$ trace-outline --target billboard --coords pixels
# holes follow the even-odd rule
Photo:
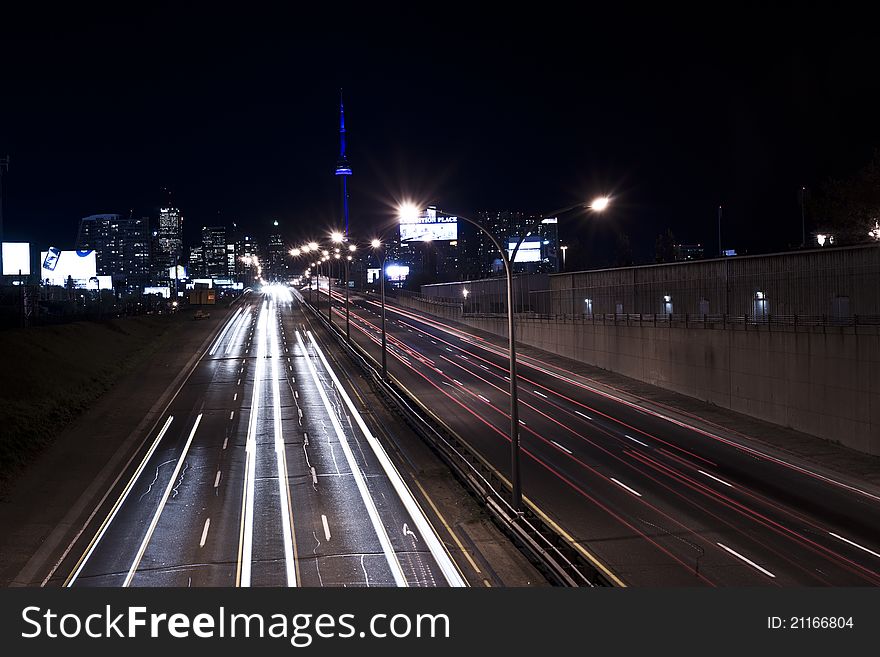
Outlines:
[[[182,265],[178,265],[175,267],[173,266],[169,268],[169,278],[172,279],[185,280],[187,277],[186,267]]]
[[[113,290],[112,276],[108,276],[101,275],[88,278],[86,284],[86,288],[90,290]]]
[[[7,242],[2,242],[2,249],[3,275],[18,275],[20,273],[26,276],[30,276],[30,247],[29,243]]]
[[[514,262],[518,263],[533,262],[541,262],[541,240],[537,237],[530,237],[525,239],[517,252],[516,257]],[[512,255],[518,240],[508,241],[508,258]]]
[[[428,208],[425,213],[417,218],[404,220],[400,224],[400,242],[411,241],[450,241],[458,239],[457,229],[459,220],[455,217],[438,215],[436,209]]]
[[[50,246],[48,251],[40,252],[41,265],[40,278],[43,284],[65,286],[70,278],[76,287],[88,287],[90,278],[97,278],[96,256],[94,250],[82,251],[63,251]]]
[[[388,279],[393,282],[397,282],[404,281],[408,276],[410,271],[409,267],[395,264],[391,264],[386,266],[385,272]]]
[[[169,287],[148,286],[144,288],[144,294],[158,294],[165,298],[170,298],[171,295]]]

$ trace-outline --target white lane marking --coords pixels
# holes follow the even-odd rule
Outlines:
[[[299,409],[298,407],[298,415],[300,419],[301,417],[302,419],[303,415],[302,409]]]
[[[236,401],[237,399],[237,393],[235,393],[234,396],[233,401]]]
[[[210,518],[207,518],[204,526],[199,545],[200,547],[204,547],[206,540],[210,524]]]
[[[194,436],[202,418],[201,412],[197,416],[191,431],[178,460],[159,505],[155,513],[130,568],[123,584],[123,587],[129,587],[132,580],[150,540],[158,523],[159,519],[172,490],[176,485],[177,480]]]
[[[549,398],[544,394],[536,390],[533,390],[533,393],[545,399]]]
[[[463,386],[463,384],[459,381],[457,379],[453,379],[453,382],[460,386]]]
[[[491,403],[489,399],[480,394],[478,394],[478,397],[482,400],[487,403]]]
[[[310,469],[313,482],[316,485],[318,482],[315,468],[313,465]]]
[[[492,371],[489,368],[481,364],[479,364],[477,365],[486,371]]]
[[[377,508],[367,486],[361,469],[355,459],[347,438],[318,376],[317,370],[312,358],[307,358],[306,363],[317,391],[336,434],[369,517],[397,586],[406,587],[408,583],[399,560],[394,550]],[[308,353],[301,333],[297,329],[296,336],[302,353]],[[318,345],[308,332],[314,349],[323,356]],[[336,382],[335,375],[326,363],[326,359],[322,358],[326,368]],[[341,386],[336,386],[341,390],[341,394],[346,395]]]
[[[557,442],[553,440],[550,441],[555,445],[555,446],[569,454],[572,454],[572,451]]]
[[[649,445],[625,433],[625,437],[630,440],[646,447],[649,447]]]
[[[216,474],[214,485],[214,488],[218,488],[221,477],[221,472],[219,469]]]
[[[587,419],[588,420],[592,421],[593,419],[592,417],[585,414],[579,411],[575,410],[575,413]]]
[[[519,422],[521,424],[524,426],[526,426],[526,422],[525,421],[520,419]]]
[[[325,357],[322,350],[309,331],[308,334],[322,363],[329,374],[336,388],[374,453],[411,518],[415,526],[441,570],[449,585],[455,587],[465,587],[467,583],[460,573],[434,530],[387,454],[384,448],[371,432]]]
[[[611,476],[610,480],[631,493],[639,497],[643,497],[640,493],[635,490],[612,477]]]
[[[304,434],[304,443],[307,447],[309,444],[309,440],[308,435],[305,431]]]
[[[240,377],[237,381],[237,385],[241,385],[241,379]]]
[[[225,450],[227,447],[228,441],[228,437],[224,439],[223,445],[222,449]]]
[[[763,568],[751,560],[723,544],[718,541],[717,545],[729,553],[766,575],[775,579],[775,575],[769,571]]]
[[[828,532],[831,536],[836,538],[857,548],[862,550],[876,557],[880,558],[880,554],[863,546],[856,543],[833,532]]]
[[[278,346],[277,324],[273,323],[270,335],[271,341],[272,385],[274,425],[274,433],[279,497],[281,504],[281,514],[287,585],[292,587],[297,585],[293,549],[292,524],[290,508],[290,494],[286,456],[282,427],[280,395],[279,353]],[[277,307],[273,298],[271,312],[277,312]]]
[[[326,515],[323,514],[321,515],[325,538],[329,543],[331,536],[328,521]]]
[[[732,488],[733,485],[713,475],[702,470],[698,470],[699,473],[720,483],[727,486]]]
[[[230,411],[230,414],[229,419],[232,420],[234,416],[234,411]]]
[[[75,571],[71,576],[66,587],[72,587],[76,579],[100,541],[133,487],[159,443],[162,439],[173,420],[173,416],[169,416],[156,438],[124,490],[122,494],[118,499],[111,512],[102,524],[99,532],[93,540],[88,550],[83,557]]]

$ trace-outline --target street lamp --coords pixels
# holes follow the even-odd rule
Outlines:
[[[567,249],[570,248],[567,245],[559,246],[562,253],[562,270],[565,270],[566,254]]]
[[[385,286],[385,266],[386,252],[382,243],[378,238],[371,241],[371,247],[375,250],[381,249],[380,268],[381,302],[381,354],[382,378],[387,381],[387,349],[386,326]]]
[[[534,231],[538,230],[545,215],[538,216],[533,226],[518,241],[509,256],[493,234],[478,222],[456,213],[457,218],[473,226],[485,234],[499,252],[503,263],[506,277],[509,366],[510,390],[510,423],[512,506],[514,511],[520,512],[522,504],[522,494],[520,470],[520,445],[518,399],[518,382],[516,358],[516,344],[515,337],[513,279],[512,265],[522,244]],[[610,198],[606,196],[596,197],[590,204],[579,203],[547,214],[546,216],[553,216],[579,208],[599,212],[606,210],[610,202]],[[413,217],[413,206],[407,204],[399,207],[399,217],[402,222]],[[418,216],[418,207],[414,213]]]
[[[353,258],[349,255],[344,261],[345,307],[345,322],[346,338],[350,343],[349,297],[349,266],[348,262]],[[330,235],[334,243],[341,244],[346,241],[346,237],[341,232],[337,231]],[[348,244],[349,253],[353,253],[356,249],[355,244]],[[336,259],[340,258],[339,247],[336,250]]]

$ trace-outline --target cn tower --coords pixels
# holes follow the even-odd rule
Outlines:
[[[340,136],[340,151],[335,170],[335,175],[341,177],[341,189],[345,228],[345,237],[348,238],[349,230],[349,196],[347,186],[347,178],[352,175],[352,170],[346,156],[345,128],[344,117],[344,110],[342,98],[342,90],[340,90],[339,118],[340,122],[339,134]]]

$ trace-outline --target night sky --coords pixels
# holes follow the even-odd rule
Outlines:
[[[392,217],[394,199],[411,198],[464,214],[492,208],[545,212],[606,192],[616,198],[612,211],[596,218],[567,214],[561,221],[562,239],[585,245],[568,253],[569,267],[608,264],[618,232],[629,235],[637,260],[653,260],[655,235],[670,227],[679,241],[717,247],[716,207],[724,206],[724,247],[755,254],[800,244],[799,186],[815,189],[828,175],[842,175],[862,165],[880,144],[876,28],[866,15],[846,14],[831,3],[705,3],[688,8],[615,3],[615,11],[585,3],[577,15],[562,9],[516,16],[508,4],[496,14],[474,15],[474,4],[441,15],[433,2],[433,14],[411,9],[363,11],[336,24],[342,5],[329,15],[257,10],[247,14],[173,9],[156,3],[137,17],[112,8],[84,11],[41,9],[41,14],[3,19],[0,94],[0,155],[11,155],[5,210],[6,239],[72,248],[80,216],[101,212],[155,214],[167,185],[186,220],[186,238],[196,239],[201,225],[233,222],[260,236],[276,217],[291,243],[339,224],[338,182],[333,175],[337,150],[338,88],[344,87],[350,158],[353,236],[367,238]]]

